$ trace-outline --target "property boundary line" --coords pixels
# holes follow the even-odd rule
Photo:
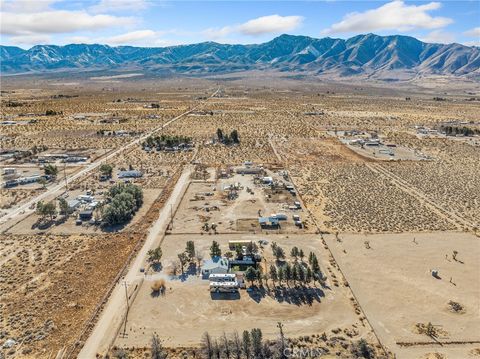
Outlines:
[[[294,187],[298,197],[301,203],[302,207],[306,209],[315,226],[320,234],[322,242],[328,251],[336,265],[336,269],[340,272],[344,280],[348,282],[345,275],[341,269],[333,253],[326,242],[323,238],[323,233],[320,228],[315,217],[313,215],[309,208],[305,206],[303,198],[296,185],[291,174],[287,169],[289,173],[290,181]],[[357,297],[353,291],[349,283],[350,292],[355,300],[364,317],[376,339],[383,350],[384,354],[388,356],[388,352],[375,330],[367,316]],[[274,143],[270,142],[272,148]]]

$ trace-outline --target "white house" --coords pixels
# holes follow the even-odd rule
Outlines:
[[[207,278],[209,278],[210,274],[224,274],[228,273],[228,259],[220,257],[214,257],[214,258],[206,260],[204,260],[202,267],[202,277]]]

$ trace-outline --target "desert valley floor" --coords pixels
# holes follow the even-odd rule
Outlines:
[[[140,76],[104,76],[95,73],[89,78],[15,76],[2,78],[0,140],[0,165],[2,173],[0,196],[0,358],[148,358],[152,335],[157,334],[172,358],[205,357],[206,333],[223,359],[227,345],[233,346],[237,335],[255,328],[261,329],[266,351],[278,348],[280,328],[291,351],[314,350],[324,358],[369,358],[431,359],[480,358],[480,86],[474,82],[456,87],[443,78],[404,85],[330,83],[274,76],[268,88],[253,73],[246,77],[190,78],[145,80]],[[124,224],[105,225],[105,218],[113,218],[114,188],[138,188],[143,197]],[[206,267],[241,278],[240,290],[230,293],[211,291]],[[256,278],[249,278],[249,260],[254,262]],[[159,247],[161,259],[152,255]],[[118,195],[133,199],[131,193]]]

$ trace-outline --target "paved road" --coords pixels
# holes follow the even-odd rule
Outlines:
[[[113,158],[124,151],[140,143],[150,136],[160,131],[172,123],[194,111],[206,102],[209,99],[207,99],[184,113],[168,121],[163,125],[158,127],[138,138],[117,149],[106,156],[98,159],[87,166],[78,172],[67,177],[66,182],[69,183],[93,171],[106,161]],[[51,199],[57,197],[62,193],[65,186],[65,181],[60,181],[60,183],[51,187],[46,191],[19,206],[9,209],[5,215],[0,220],[0,226],[4,225],[8,228],[8,222],[28,216],[35,209],[30,209],[31,206],[42,200]],[[220,88],[219,88],[208,98],[211,98],[219,92]]]
[[[143,276],[140,272],[140,269],[145,266],[146,255],[149,250],[157,246],[160,238],[164,235],[170,220],[170,212],[172,207],[175,212],[188,185],[192,171],[192,166],[188,164],[185,168],[169,198],[160,212],[159,217],[150,229],[146,241],[129,268],[127,273],[121,282],[116,285],[97,323],[78,356],[79,359],[90,359],[95,358],[97,353],[101,353],[106,352],[115,339],[119,328],[122,324],[126,308],[126,299],[124,283],[126,282],[129,288],[133,288],[141,282]],[[131,290],[129,290],[129,295],[131,294]]]

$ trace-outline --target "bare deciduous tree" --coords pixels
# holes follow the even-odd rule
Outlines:
[[[220,347],[216,338],[213,344],[213,357],[217,359],[221,359],[221,352]]]
[[[230,343],[227,337],[225,332],[224,331],[222,338],[222,351],[226,359],[230,359],[231,355]]]
[[[243,352],[246,358],[246,359],[250,359],[250,344],[251,346],[250,334],[249,332],[245,330],[243,333],[242,339]]]
[[[233,355],[235,359],[241,359],[242,349],[242,344],[239,335],[237,331],[236,330],[233,334]]]
[[[211,359],[213,356],[213,346],[211,338],[207,331],[203,334],[202,341],[202,350],[203,354],[206,358]]]

